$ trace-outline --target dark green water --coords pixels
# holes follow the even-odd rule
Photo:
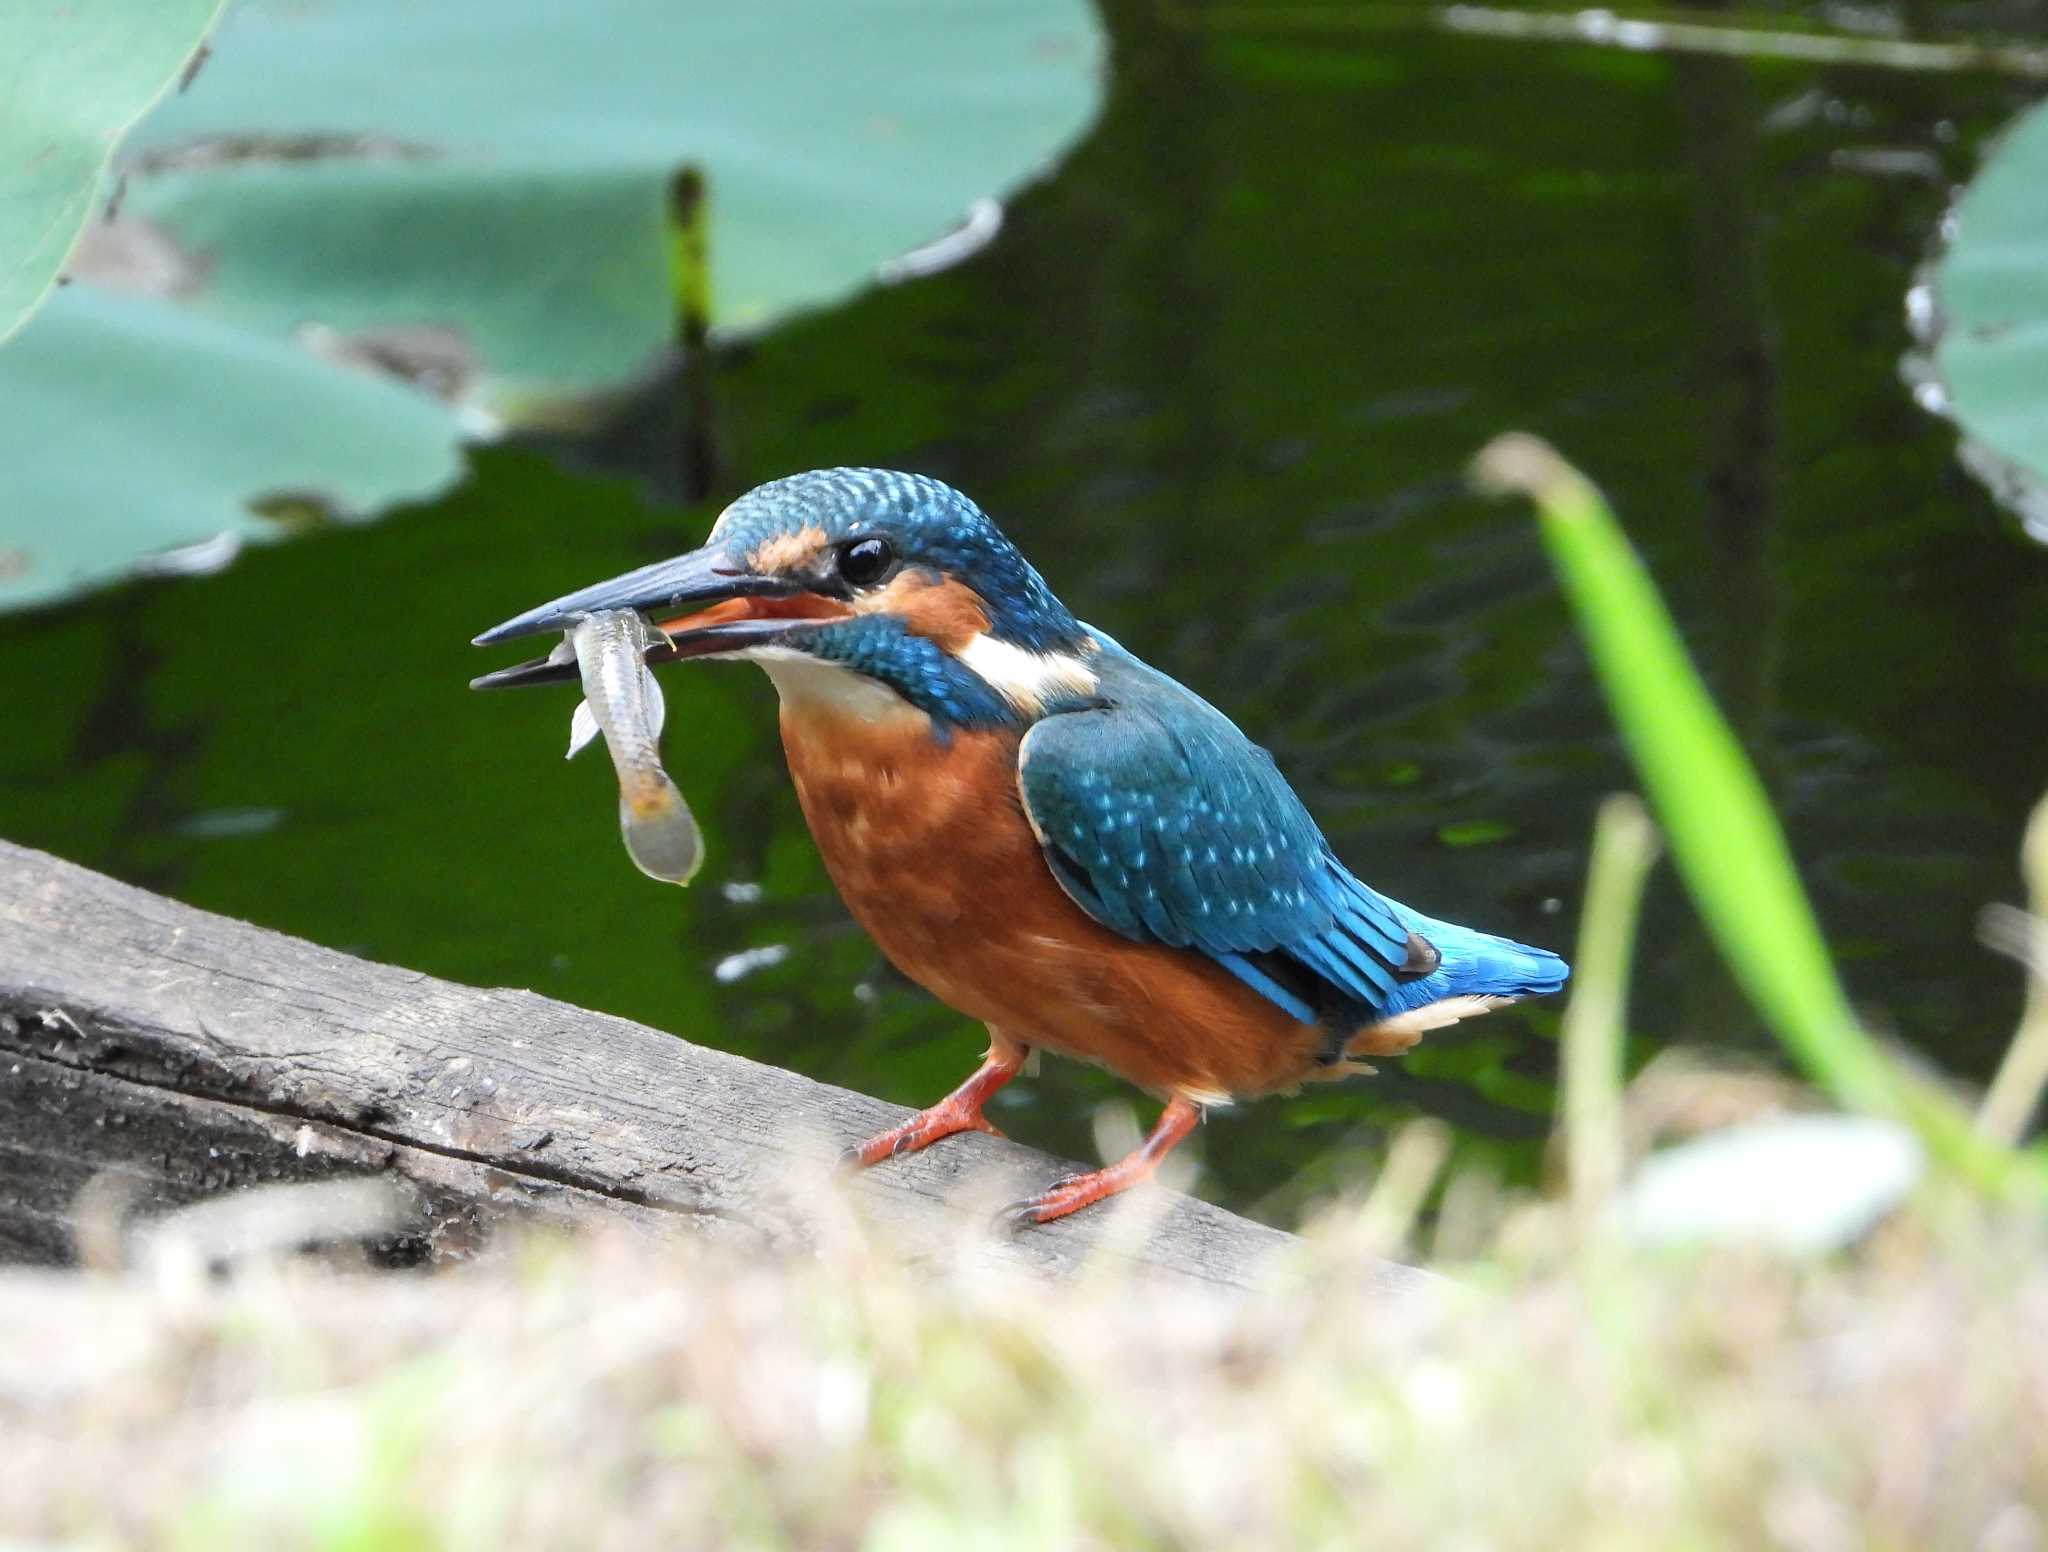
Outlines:
[[[980,1032],[893,976],[831,895],[779,766],[770,688],[751,668],[671,673],[669,762],[707,824],[712,859],[689,893],[642,881],[619,849],[605,762],[561,763],[571,694],[471,695],[472,633],[521,607],[697,541],[722,502],[760,480],[808,466],[867,462],[935,472],[989,507],[1078,611],[1211,697],[1275,752],[1346,857],[1372,882],[1426,910],[1569,951],[1592,809],[1629,777],[1525,515],[1467,495],[1460,467],[1497,430],[1540,430],[1604,482],[1771,779],[1854,995],[1877,1022],[1961,1077],[1985,1075],[2017,1013],[2017,976],[1973,943],[1976,909],[2018,891],[2013,851],[2048,748],[2048,562],[1954,465],[1952,431],[1915,409],[1900,386],[1901,298],[1947,195],[2020,96],[1995,83],[1537,49],[1428,34],[1177,28],[1140,4],[1111,7],[1115,70],[1106,116],[1065,166],[1013,204],[1001,239],[965,267],[801,322],[717,361],[710,499],[682,504],[670,396],[655,396],[598,446],[485,450],[447,501],[249,555],[220,577],[142,585],[0,623],[0,833],[207,907],[465,982],[522,984],[909,1104],[934,1099],[972,1065]],[[1444,1033],[1376,1081],[1221,1114],[1199,1137],[1205,1192],[1277,1218],[1371,1161],[1390,1123],[1440,1113],[1509,1169],[1528,1170],[1549,1113],[1556,1008],[1537,1006]],[[1675,1039],[1758,1048],[1667,878],[1653,897],[1633,1019],[1643,1054]],[[1053,1063],[997,1106],[1013,1136],[1085,1156],[1093,1108],[1126,1092],[1102,1074]],[[1941,178],[1859,172],[1858,150],[1924,150]],[[731,956],[774,945],[785,957],[738,977]]]

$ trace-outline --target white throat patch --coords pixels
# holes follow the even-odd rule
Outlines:
[[[902,716],[924,718],[924,714],[885,684],[792,647],[757,646],[730,656],[758,663],[768,675],[785,705],[802,712],[826,712],[853,716],[867,722],[879,722]]]
[[[1081,657],[1067,653],[1036,653],[999,639],[980,631],[953,655],[1021,713],[1035,715],[1057,694],[1086,694],[1096,689],[1097,677]]]

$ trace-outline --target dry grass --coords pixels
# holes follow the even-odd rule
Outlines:
[[[1660,1260],[1573,1250],[1561,1210],[1523,1206],[1442,1292],[1392,1305],[1363,1297],[1376,1250],[1373,1215],[1349,1207],[1313,1228],[1289,1277],[1238,1303],[1092,1282],[1060,1289],[901,1266],[848,1230],[813,1263],[768,1265],[623,1237],[531,1245],[446,1273],[381,1275],[257,1258],[223,1283],[162,1255],[124,1276],[16,1272],[0,1279],[0,1535],[33,1546],[378,1549],[735,1547],[1211,1547],[1355,1545],[1403,1549],[1960,1548],[2024,1552],[2048,1540],[2048,1230],[1936,1194],[1851,1257],[1804,1265],[1736,1251]]]

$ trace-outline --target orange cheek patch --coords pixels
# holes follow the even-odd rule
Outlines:
[[[927,572],[906,569],[879,592],[865,596],[856,607],[861,613],[882,612],[899,618],[911,633],[932,640],[947,652],[958,652],[977,636],[987,632],[990,623],[985,603],[973,589],[955,580],[937,578]]]
[[[758,573],[790,572],[804,568],[826,545],[827,537],[822,529],[814,525],[808,525],[794,533],[778,534],[762,542],[747,558],[748,567]]]

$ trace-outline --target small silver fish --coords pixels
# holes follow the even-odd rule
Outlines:
[[[642,873],[659,880],[686,885],[701,866],[704,851],[702,834],[681,792],[662,767],[658,740],[666,714],[662,694],[643,657],[657,633],[631,610],[591,614],[570,631],[551,657],[557,661],[576,660],[586,698],[573,712],[568,758],[602,734],[620,780],[619,825],[628,854]]]

